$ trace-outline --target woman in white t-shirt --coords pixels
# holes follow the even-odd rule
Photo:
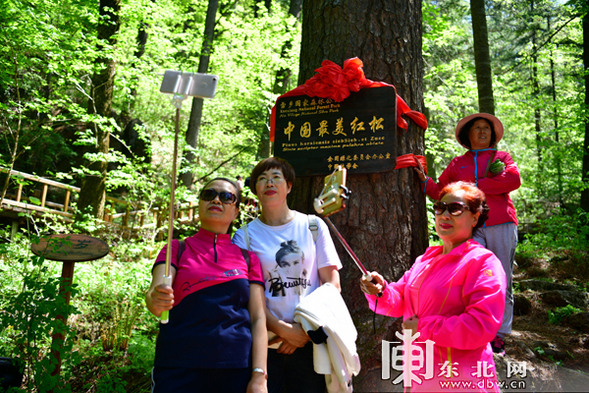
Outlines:
[[[313,365],[313,345],[307,333],[293,319],[295,309],[299,302],[322,284],[328,282],[340,289],[340,279],[338,270],[342,267],[327,225],[315,216],[310,216],[288,208],[287,198],[295,181],[295,172],[291,165],[285,160],[275,157],[270,157],[259,162],[253,170],[250,179],[250,187],[257,196],[261,207],[261,213],[258,218],[236,232],[232,240],[236,245],[253,251],[260,259],[265,282],[266,312],[268,330],[276,335],[269,343],[268,364],[268,393],[290,392],[325,393],[325,376],[314,373]],[[280,344],[275,350],[275,344]]]

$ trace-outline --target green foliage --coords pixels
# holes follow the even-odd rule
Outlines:
[[[122,378],[116,375],[112,375],[109,373],[102,378],[101,378],[96,387],[96,393],[109,393],[111,392],[116,393],[126,393],[125,387],[128,383],[122,379]]]
[[[139,156],[129,157],[119,152],[84,154],[87,159],[108,160],[119,167],[108,172],[107,185],[109,193],[123,193],[131,202],[154,201],[159,205],[168,198],[174,123],[174,108],[167,96],[159,93],[162,70],[175,69],[197,72],[207,2],[160,4],[145,0],[134,0],[121,5],[120,17],[123,22],[114,47],[97,41],[98,9],[93,2],[24,2],[11,0],[2,7],[0,40],[4,44],[0,56],[0,100],[0,123],[9,131],[7,144],[0,144],[0,161],[9,166],[14,162],[17,170],[44,175],[48,170],[74,184],[93,172],[80,164],[84,150],[80,147],[97,143],[92,123],[109,130],[118,141],[123,141],[122,131],[129,120],[138,119],[144,124],[139,129],[139,138],[147,143],[147,163]],[[197,180],[219,175],[233,177],[237,174],[247,174],[258,159],[259,149],[268,143],[269,110],[276,97],[272,92],[276,71],[282,68],[292,69],[291,81],[296,79],[300,34],[299,23],[288,17],[285,4],[277,4],[269,14],[262,6],[253,17],[253,2],[238,2],[231,7],[221,6],[208,72],[220,75],[217,99],[205,102],[195,163],[182,169],[195,172]],[[92,105],[89,81],[99,67],[96,59],[102,56],[114,57],[117,62],[113,103],[114,119],[87,114],[86,105]],[[180,127],[182,135],[187,127],[192,98],[184,102]],[[184,138],[180,135],[180,152],[184,147]],[[291,44],[283,51],[286,41]]]
[[[548,310],[549,324],[561,324],[562,320],[569,316],[580,312],[580,309],[576,308],[569,304],[564,307],[560,307],[554,310]]]
[[[76,221],[73,226],[74,231],[77,233],[95,233],[100,230],[103,229],[105,224],[102,220],[98,220],[91,212],[91,208],[92,207],[88,206],[85,211],[80,213]]]
[[[151,222],[154,209],[169,209],[175,112],[169,96],[159,93],[162,72],[167,69],[197,72],[200,62],[207,2],[130,0],[121,3],[121,27],[114,45],[96,41],[99,18],[97,2],[64,0],[5,0],[0,10],[0,165],[78,185],[83,177],[93,172],[82,164],[86,146],[98,143],[91,123],[111,131],[111,151],[84,156],[110,162],[106,185],[108,194],[126,202],[107,201],[110,215],[139,209],[151,226],[136,238],[83,213],[74,228],[49,215],[39,219],[27,214],[28,231],[39,233],[85,232],[97,234],[111,245],[111,254],[99,261],[76,264],[77,293],[71,300],[76,324],[70,324],[65,349],[80,356],[81,363],[66,356],[64,379],[74,372],[92,376],[79,391],[126,391],[124,383],[132,375],[146,376],[151,366],[157,321],[143,307],[143,294],[149,284],[151,263],[163,244],[152,242],[168,222]],[[507,1],[486,3],[496,112],[507,130],[498,148],[510,152],[522,173],[523,187],[511,193],[522,226],[530,224],[535,232],[521,240],[516,253],[521,268],[544,256],[570,270],[571,277],[589,280],[588,246],[589,232],[587,213],[577,210],[579,194],[586,185],[581,182],[582,147],[587,110],[584,105],[581,20],[574,16],[584,11],[576,3],[536,2],[532,11],[530,2]],[[197,159],[191,165],[180,160],[181,171],[194,172],[197,192],[203,182],[215,176],[247,176],[257,161],[268,153],[269,114],[277,95],[274,91],[277,71],[289,69],[292,73],[287,90],[296,87],[301,36],[300,23],[287,13],[288,1],[273,2],[269,11],[258,2],[242,0],[220,5],[208,71],[220,77],[216,97],[204,102],[197,147],[188,148],[184,139],[194,99],[184,100],[180,113],[180,152],[192,150]],[[476,72],[474,68],[469,2],[465,0],[423,1],[424,98],[429,125],[424,137],[430,173],[435,179],[453,158],[465,152],[453,136],[457,120],[478,110]],[[20,234],[11,241],[8,233],[0,233],[1,314],[0,349],[3,354],[36,358],[27,364],[28,384],[41,383],[51,365],[50,343],[51,316],[60,307],[56,289],[60,263],[41,263],[29,256],[29,241]],[[101,66],[97,59],[103,56],[116,60],[112,117],[103,118],[87,113],[92,101],[91,78]],[[7,188],[12,193],[23,185],[23,201],[40,204],[38,185],[17,177]],[[14,329],[42,315],[46,316],[35,336],[35,349],[24,349],[24,330]],[[251,221],[258,214],[252,193],[245,195],[237,225]],[[196,191],[180,185],[176,189],[176,200],[196,203]],[[134,135],[143,147],[139,149],[123,131],[132,119],[142,122]],[[427,202],[429,245],[438,244],[429,198]],[[192,224],[177,227],[181,235],[192,235],[199,227]],[[17,296],[26,296],[27,306],[17,310]],[[47,386],[61,381],[48,380]]]
[[[487,4],[488,28],[496,115],[501,119],[505,127],[505,134],[498,148],[509,152],[519,167],[523,181],[521,188],[511,193],[521,222],[535,221],[537,212],[530,207],[541,204],[543,210],[555,204],[575,210],[584,186],[581,181],[582,148],[586,110],[583,102],[584,90],[581,56],[582,29],[578,10],[568,3],[502,1]],[[467,0],[455,0],[446,2],[428,1],[423,2],[424,29],[423,48],[425,62],[424,97],[428,113],[429,127],[424,136],[429,166],[439,175],[452,158],[465,152],[454,139],[454,129],[458,120],[464,116],[478,111],[469,6]]]
[[[37,257],[30,257],[30,241],[19,233],[10,241],[8,232],[2,231],[0,235],[0,272],[3,278],[0,284],[0,355],[14,357],[21,360],[25,366],[25,383],[22,387],[29,391],[46,392],[53,388],[53,392],[78,391],[122,391],[129,378],[133,378],[135,386],[141,380],[147,390],[149,383],[149,373],[153,364],[154,341],[158,321],[145,309],[143,297],[150,281],[150,268],[156,253],[161,247],[140,240],[125,242],[110,240],[111,252],[108,256],[98,261],[76,264],[73,287],[67,287],[72,291],[71,305],[66,307],[64,299],[58,295],[61,263],[42,260]],[[50,375],[55,366],[55,358],[51,351],[51,336],[58,328],[67,337],[61,350],[62,368],[60,377]],[[70,316],[67,326],[55,319],[56,315]],[[79,375],[85,375],[86,388],[81,390]]]
[[[536,225],[540,232],[527,235],[525,241],[520,242],[519,251],[526,253],[541,253],[547,250],[554,250],[589,251],[589,214],[580,209],[574,215],[570,215],[561,209],[554,209],[548,217],[537,220]]]
[[[116,349],[105,355],[101,348],[88,342],[80,343],[80,351],[85,354],[83,361],[74,369],[79,375],[85,375],[85,379],[72,379],[73,390],[85,392],[89,390],[107,392],[114,391],[143,393],[150,390],[150,375],[153,365],[154,349],[155,343],[153,338],[149,338],[144,335],[134,332],[131,337],[129,349],[124,352]]]
[[[0,93],[0,125],[9,132],[4,133],[6,144],[1,144],[0,152],[5,162],[10,163],[24,153],[24,160],[19,166],[29,172],[44,171],[51,163],[71,158],[71,151],[61,138],[55,138],[56,132],[73,118],[82,117],[86,111],[79,105],[85,83],[78,73],[88,69],[95,56],[94,42],[89,31],[94,25],[92,11],[82,3],[66,1],[42,1],[24,2],[17,0],[6,0],[0,8]],[[67,111],[54,109],[66,107]]]
[[[454,127],[460,118],[475,111],[476,103],[476,79],[473,68],[474,60],[470,43],[471,35],[466,17],[469,13],[468,3],[463,1],[441,2],[423,1],[424,24],[423,51],[425,65],[424,86],[424,94],[425,104],[428,109],[428,128],[425,132],[426,153],[428,153],[428,167],[433,168],[438,176],[453,158],[463,153],[463,148],[454,141]]]
[[[2,296],[0,319],[0,338],[0,350],[4,356],[16,357],[23,362],[27,388],[40,392],[56,391],[65,392],[70,390],[65,381],[69,375],[69,369],[77,364],[79,357],[72,353],[73,341],[70,336],[71,328],[65,323],[70,315],[76,315],[78,311],[75,306],[67,305],[64,297],[60,295],[60,284],[64,291],[70,291],[74,296],[77,292],[76,285],[64,284],[59,278],[48,276],[49,268],[43,257],[29,257],[24,253],[19,255],[11,253],[8,247],[2,244],[2,254],[13,258],[15,266],[22,274],[22,286],[16,287],[2,286],[0,289]],[[56,353],[62,360],[62,375],[52,375],[57,364]],[[51,346],[52,336],[59,334],[65,339],[54,339]]]

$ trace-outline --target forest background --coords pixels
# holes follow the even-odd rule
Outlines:
[[[101,221],[105,211],[126,209],[104,201],[105,193],[147,210],[166,209],[169,198],[175,119],[171,97],[158,92],[165,69],[207,73],[220,76],[214,100],[185,99],[180,120],[182,161],[176,199],[193,203],[202,182],[215,176],[248,176],[255,163],[273,152],[269,137],[270,110],[279,95],[305,82],[298,80],[302,1],[195,1],[103,0],[98,2],[83,0],[3,0],[0,6],[0,166],[81,187],[79,198],[71,202],[78,212],[72,224],[50,215],[40,217],[25,212],[2,222],[0,249],[0,356],[19,357],[25,366],[24,391],[148,391],[157,321],[144,309],[143,296],[150,279],[150,265],[161,246],[162,221],[131,235]],[[525,237],[521,237],[518,256],[567,254],[576,264],[574,285],[589,288],[587,204],[587,173],[583,174],[587,128],[585,41],[582,33],[588,3],[572,1],[486,1],[488,37],[495,111],[507,130],[498,148],[509,152],[520,168],[523,185],[512,195]],[[429,124],[424,136],[429,175],[435,179],[454,156],[464,153],[453,137],[457,120],[479,110],[470,3],[462,0],[423,1],[424,108]],[[30,246],[40,235],[67,232],[91,233],[108,241],[112,252],[99,261],[77,265],[61,375],[50,375],[56,359],[50,351],[51,333],[58,325],[54,317],[65,312],[56,291],[61,265],[32,256]],[[22,177],[0,177],[1,199],[9,196],[22,186],[24,200],[40,204],[36,185]],[[177,236],[194,232],[194,226],[178,225]],[[437,242],[429,215],[429,244]],[[248,221],[256,212],[245,208],[241,220]],[[407,102],[413,108],[423,104]]]

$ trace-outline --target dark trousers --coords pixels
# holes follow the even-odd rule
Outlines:
[[[296,349],[294,353],[290,355],[279,354],[276,349],[268,349],[268,393],[325,393],[326,389],[325,375],[315,373],[313,366],[313,342],[308,342],[305,347]]]
[[[251,368],[227,369],[200,369],[178,368],[154,367],[152,371],[152,393],[235,393],[246,392],[247,386],[251,377]]]

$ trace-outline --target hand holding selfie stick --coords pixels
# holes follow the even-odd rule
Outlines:
[[[345,201],[349,199],[350,191],[345,187],[346,181],[346,169],[340,165],[337,165],[333,173],[325,178],[324,187],[320,195],[314,201],[314,208],[316,212],[322,216],[348,253],[358,268],[362,273],[364,279],[375,284],[375,281],[343,237],[328,217],[329,216],[342,210],[346,207]],[[377,296],[381,297],[383,293],[378,293]]]
[[[182,106],[182,101],[189,96],[205,98],[213,98],[215,93],[218,77],[214,75],[195,73],[189,73],[167,70],[164,75],[161,87],[160,92],[173,94],[172,101],[176,109],[175,133],[172,171],[171,190],[169,209],[168,239],[166,252],[165,273],[163,279],[163,284],[171,287],[171,258],[174,221],[175,190],[177,177],[177,160],[180,110]],[[169,322],[169,310],[161,312],[160,321],[163,325]]]

